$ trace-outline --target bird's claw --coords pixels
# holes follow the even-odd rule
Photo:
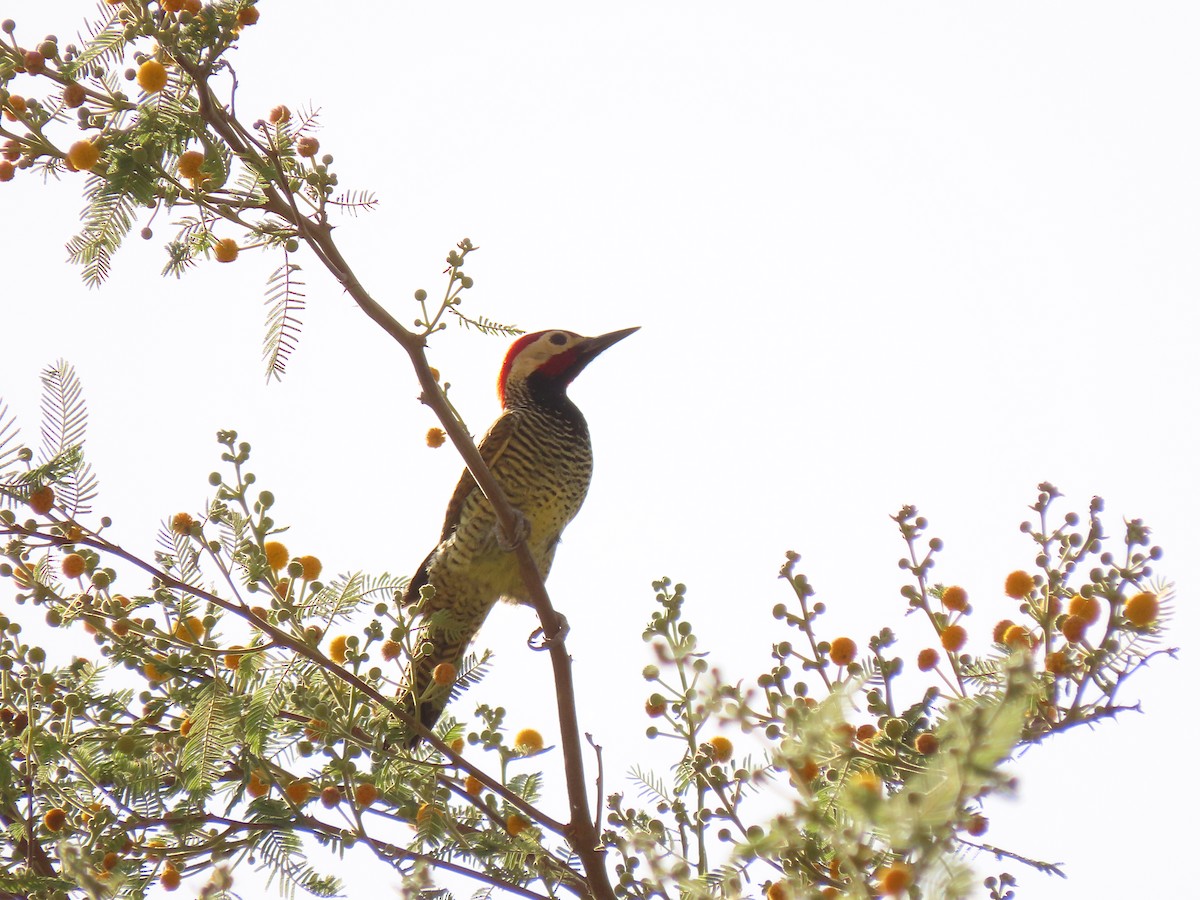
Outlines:
[[[514,508],[514,535],[511,542],[508,538],[499,522],[497,522],[495,530],[497,542],[500,548],[506,552],[513,552],[519,544],[527,539],[531,533],[531,527],[529,521],[520,510]]]
[[[527,641],[528,646],[534,651],[544,651],[563,641],[569,629],[569,624],[564,614],[556,612],[557,622],[557,629],[553,638],[544,638],[544,629],[540,627],[531,633]]]

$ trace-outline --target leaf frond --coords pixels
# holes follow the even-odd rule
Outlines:
[[[285,372],[287,362],[299,339],[302,323],[299,315],[305,308],[304,282],[297,277],[301,267],[285,258],[285,262],[268,278],[266,301],[268,307],[267,330],[264,345],[263,357],[267,365],[267,379],[281,379]]]
[[[124,26],[114,9],[107,17],[88,23],[87,29],[89,36],[79,54],[73,60],[63,65],[63,74],[71,78],[77,78],[79,73],[94,61],[106,59],[120,60],[125,45]]]
[[[47,467],[54,466],[59,469],[55,474],[57,501],[71,517],[91,512],[91,502],[98,492],[98,481],[83,456],[82,448],[85,440],[88,415],[81,384],[72,366],[63,359],[42,371],[41,379],[43,387],[41,407],[42,417],[40,457]]]
[[[458,320],[461,327],[474,328],[485,334],[493,336],[517,336],[525,333],[524,329],[514,325],[508,325],[493,321],[485,317],[474,318],[466,316],[454,307],[449,307],[449,310]]]
[[[15,416],[11,414],[6,403],[0,397],[0,473],[3,473],[19,461],[19,453],[22,446],[19,442],[20,431]]]
[[[220,678],[214,678],[200,691],[195,705],[188,716],[191,726],[180,755],[180,764],[185,789],[195,797],[203,797],[212,793],[213,787],[221,775],[234,742],[234,725],[237,720],[237,712],[231,703],[228,688]]]
[[[344,192],[326,201],[328,205],[337,207],[354,216],[363,211],[374,211],[378,204],[378,200],[374,193],[366,190],[357,190]]]
[[[106,179],[98,176],[91,176],[86,189],[88,204],[83,213],[83,230],[66,244],[69,261],[83,267],[83,280],[90,288],[99,287],[107,278],[111,270],[112,256],[132,227],[137,200],[133,193],[124,186],[118,187]]]

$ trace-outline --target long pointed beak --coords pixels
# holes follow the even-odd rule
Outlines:
[[[579,357],[585,364],[619,341],[639,330],[641,326],[636,326],[585,339],[577,347]]]

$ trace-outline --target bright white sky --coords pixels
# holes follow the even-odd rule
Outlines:
[[[593,333],[639,324],[644,330],[607,353],[572,389],[592,426],[598,465],[590,499],[560,549],[549,590],[570,621],[584,726],[605,746],[609,790],[645,752],[641,629],[652,608],[651,580],[666,574],[690,585],[691,617],[723,670],[753,679],[781,634],[768,613],[789,594],[776,575],[786,549],[796,549],[829,610],[826,637],[900,627],[909,659],[931,638],[903,619],[901,544],[887,516],[915,502],[948,546],[936,576],[968,587],[975,605],[973,649],[984,650],[991,623],[1014,612],[1000,590],[1009,569],[1032,566],[1032,546],[1016,531],[1041,479],[1055,482],[1081,512],[1094,492],[1106,497],[1114,538],[1124,517],[1144,517],[1167,552],[1159,570],[1182,586],[1171,644],[1196,645],[1197,361],[1200,132],[1195,114],[1200,8],[1188,3],[827,4],[610,3],[586,8],[555,3],[347,4],[265,2],[238,55],[239,113],[254,119],[279,103],[322,107],[322,150],[334,153],[342,187],[370,187],[382,200],[379,212],[344,222],[337,235],[363,283],[403,320],[413,317],[412,289],[441,290],[444,252],[465,234],[483,248],[470,258],[470,311],[523,326]],[[400,353],[309,260],[307,329],[284,383],[264,387],[260,359],[264,281],[278,260],[248,255],[232,266],[204,265],[181,281],[159,279],[169,228],[156,222],[154,241],[131,240],[102,291],[87,291],[62,251],[81,205],[82,178],[44,188],[27,176],[0,187],[3,290],[11,328],[0,366],[0,389],[35,435],[39,369],[61,356],[78,366],[91,407],[90,453],[121,541],[148,550],[163,516],[204,503],[218,428],[235,427],[254,444],[259,483],[275,491],[294,552],[319,554],[330,569],[410,572],[433,543],[460,464],[451,452],[426,449],[422,435],[433,422]],[[990,842],[1067,864],[1068,882],[980,859],[980,870],[1017,873],[1021,900],[1179,895],[1193,848],[1194,777],[1177,763],[1195,738],[1194,653],[1145,671],[1123,700],[1141,700],[1146,714],[1055,740],[1018,760],[1019,802],[992,804]],[[493,616],[480,642],[501,652],[493,678],[474,696],[509,707],[512,724],[553,731],[548,663],[523,649],[533,614],[508,608]],[[479,434],[497,412],[492,383],[507,342],[451,330],[431,350],[461,411]],[[67,42],[91,3],[3,0],[25,43],[51,31]]]

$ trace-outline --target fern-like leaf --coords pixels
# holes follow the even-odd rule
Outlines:
[[[197,702],[188,715],[191,725],[180,756],[184,788],[194,795],[208,795],[221,775],[234,739],[234,724],[237,719],[237,711],[233,708],[226,684],[219,678],[214,678],[198,693]]]
[[[19,442],[19,429],[15,417],[10,413],[6,403],[0,398],[0,473],[5,473],[12,466],[19,461],[19,452],[22,446]]]
[[[297,887],[317,897],[333,897],[341,894],[342,885],[335,877],[322,875],[312,868],[304,865],[305,853],[299,838],[295,833],[288,831],[270,831],[265,833],[258,849],[263,862],[260,869],[269,869],[268,888],[277,874],[281,879],[280,890],[284,897],[294,898]]]
[[[509,779],[508,788],[515,794],[531,804],[537,803],[540,798],[542,787],[542,776],[538,773],[519,774]]]
[[[263,686],[254,692],[250,698],[243,724],[246,745],[251,752],[257,755],[263,755],[267,752],[271,738],[279,736],[278,715],[287,700],[291,686],[297,680],[292,670],[300,664],[295,656],[271,669]]]
[[[302,324],[299,314],[305,307],[304,282],[297,277],[300,267],[285,258],[285,262],[268,279],[266,303],[269,308],[267,320],[267,333],[264,344],[264,359],[267,364],[267,378],[281,379],[286,369],[286,364],[298,341]]]
[[[41,455],[43,459],[50,459],[70,448],[84,443],[87,421],[86,406],[82,399],[82,387],[72,366],[64,360],[59,361],[43,370],[41,377],[43,392],[41,407],[43,416],[41,433],[42,439]]]
[[[485,317],[473,318],[464,315],[454,307],[449,307],[449,311],[458,318],[461,327],[474,328],[487,335],[514,336],[524,334],[524,329],[514,325],[507,325],[490,320]]]
[[[110,10],[106,17],[88,24],[89,38],[77,56],[63,66],[63,74],[73,79],[77,79],[80,73],[86,70],[90,63],[96,60],[107,58],[118,59],[125,45],[124,24],[119,18],[116,11]]]
[[[658,801],[669,805],[677,799],[676,793],[668,789],[665,783],[659,775],[651,771],[644,770],[635,765],[630,771],[628,777],[638,785],[638,796],[645,799]]]
[[[344,192],[326,202],[330,205],[335,206],[354,216],[363,211],[373,211],[378,204],[378,200],[372,192],[363,190]]]
[[[98,483],[88,464],[84,461],[82,450],[86,435],[87,411],[83,398],[81,385],[72,366],[63,359],[45,369],[41,376],[43,391],[41,406],[42,417],[40,458],[48,465],[61,461],[62,466],[55,479],[57,483],[56,496],[61,506],[72,517],[91,512],[90,504],[98,491]]]
[[[111,258],[132,226],[137,199],[125,186],[118,188],[104,178],[93,176],[89,180],[86,190],[88,204],[83,215],[84,229],[66,244],[70,261],[83,266],[83,278],[88,287],[99,287],[107,278],[111,269]]]
[[[319,130],[321,126],[319,122],[320,109],[316,107],[301,107],[292,130],[292,134],[299,135],[311,131]]]
[[[174,533],[169,522],[165,522],[159,527],[158,542],[163,549],[155,554],[157,561],[174,576],[184,582],[195,587],[199,587],[201,578],[200,555],[190,535]],[[181,613],[191,612],[186,609],[180,609]]]

